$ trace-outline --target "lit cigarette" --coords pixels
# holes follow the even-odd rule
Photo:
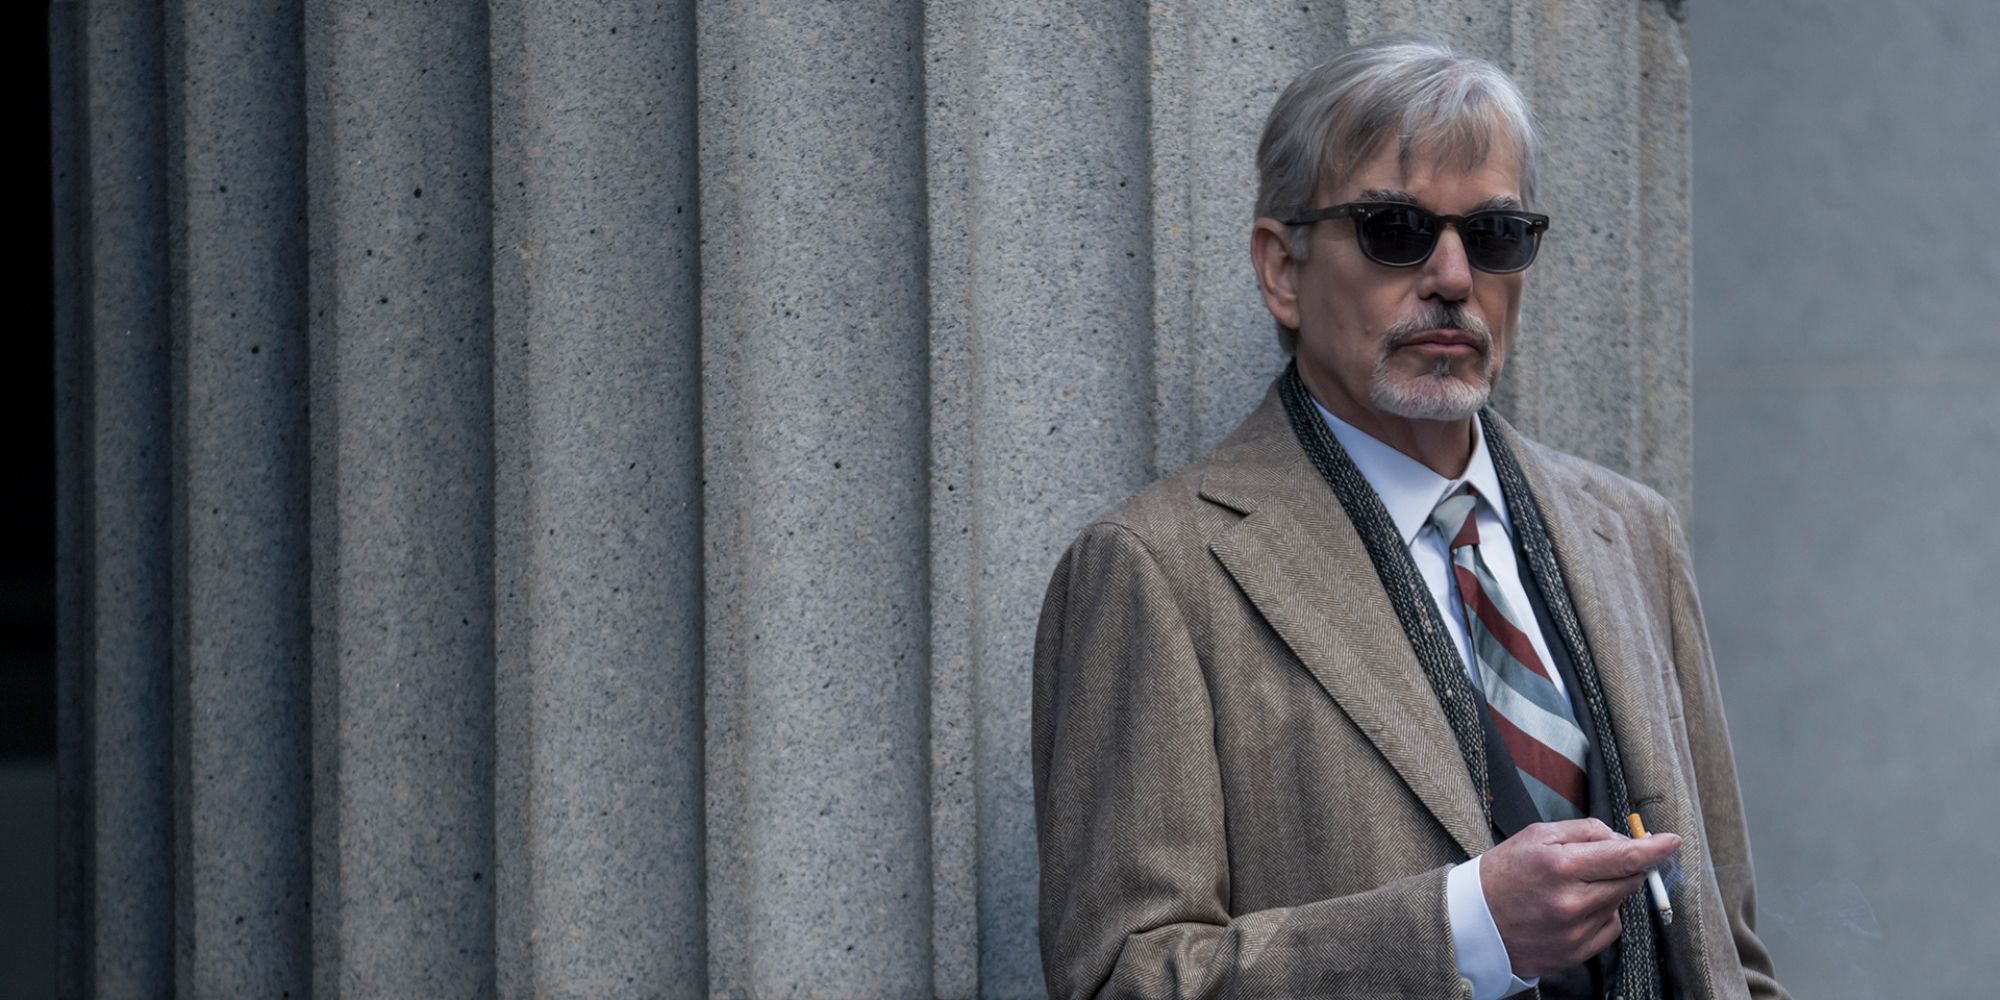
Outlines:
[[[1672,924],[1673,912],[1666,888],[1657,869],[1648,869],[1647,874],[1647,883],[1653,903],[1658,911],[1663,925]],[[1634,812],[1628,815],[1628,826],[1634,839],[1645,839],[1648,835],[1638,812]]]

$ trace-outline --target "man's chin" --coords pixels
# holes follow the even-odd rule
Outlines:
[[[1455,421],[1469,418],[1485,405],[1491,395],[1491,383],[1483,378],[1454,375],[1425,375],[1379,377],[1371,382],[1370,401],[1378,410],[1408,419]]]

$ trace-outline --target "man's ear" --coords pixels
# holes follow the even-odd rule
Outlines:
[[[1299,329],[1299,310],[1296,281],[1299,261],[1292,255],[1286,226],[1273,218],[1258,218],[1253,227],[1251,242],[1251,256],[1264,304],[1277,322],[1291,329]]]

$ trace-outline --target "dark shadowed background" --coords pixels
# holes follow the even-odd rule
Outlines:
[[[10,328],[14,338],[0,367],[0,440],[5,440],[5,531],[0,533],[0,997],[42,998],[54,993],[56,808],[54,678],[54,425],[49,193],[47,11],[40,3],[18,11],[17,28],[6,35],[8,92],[15,115],[15,146],[6,152],[14,187],[22,196],[10,218],[10,239],[22,252],[7,269]]]

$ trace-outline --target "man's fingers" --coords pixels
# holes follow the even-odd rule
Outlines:
[[[1531,826],[1537,833],[1537,839],[1543,843],[1556,844],[1597,842],[1613,839],[1619,836],[1604,823],[1594,818],[1537,823]]]
[[[1622,925],[1617,906],[1613,906],[1608,911],[1604,919],[1587,938],[1581,953],[1585,957],[1596,954],[1611,944],[1619,935]]]
[[[1644,874],[1618,879],[1610,879],[1588,882],[1576,888],[1575,903],[1578,917],[1588,914],[1600,914],[1608,910],[1614,912],[1624,899],[1644,887]]]
[[[1617,880],[1640,874],[1661,864],[1679,848],[1680,838],[1669,832],[1642,839],[1616,838],[1609,841],[1565,845],[1567,875],[1586,881]]]

